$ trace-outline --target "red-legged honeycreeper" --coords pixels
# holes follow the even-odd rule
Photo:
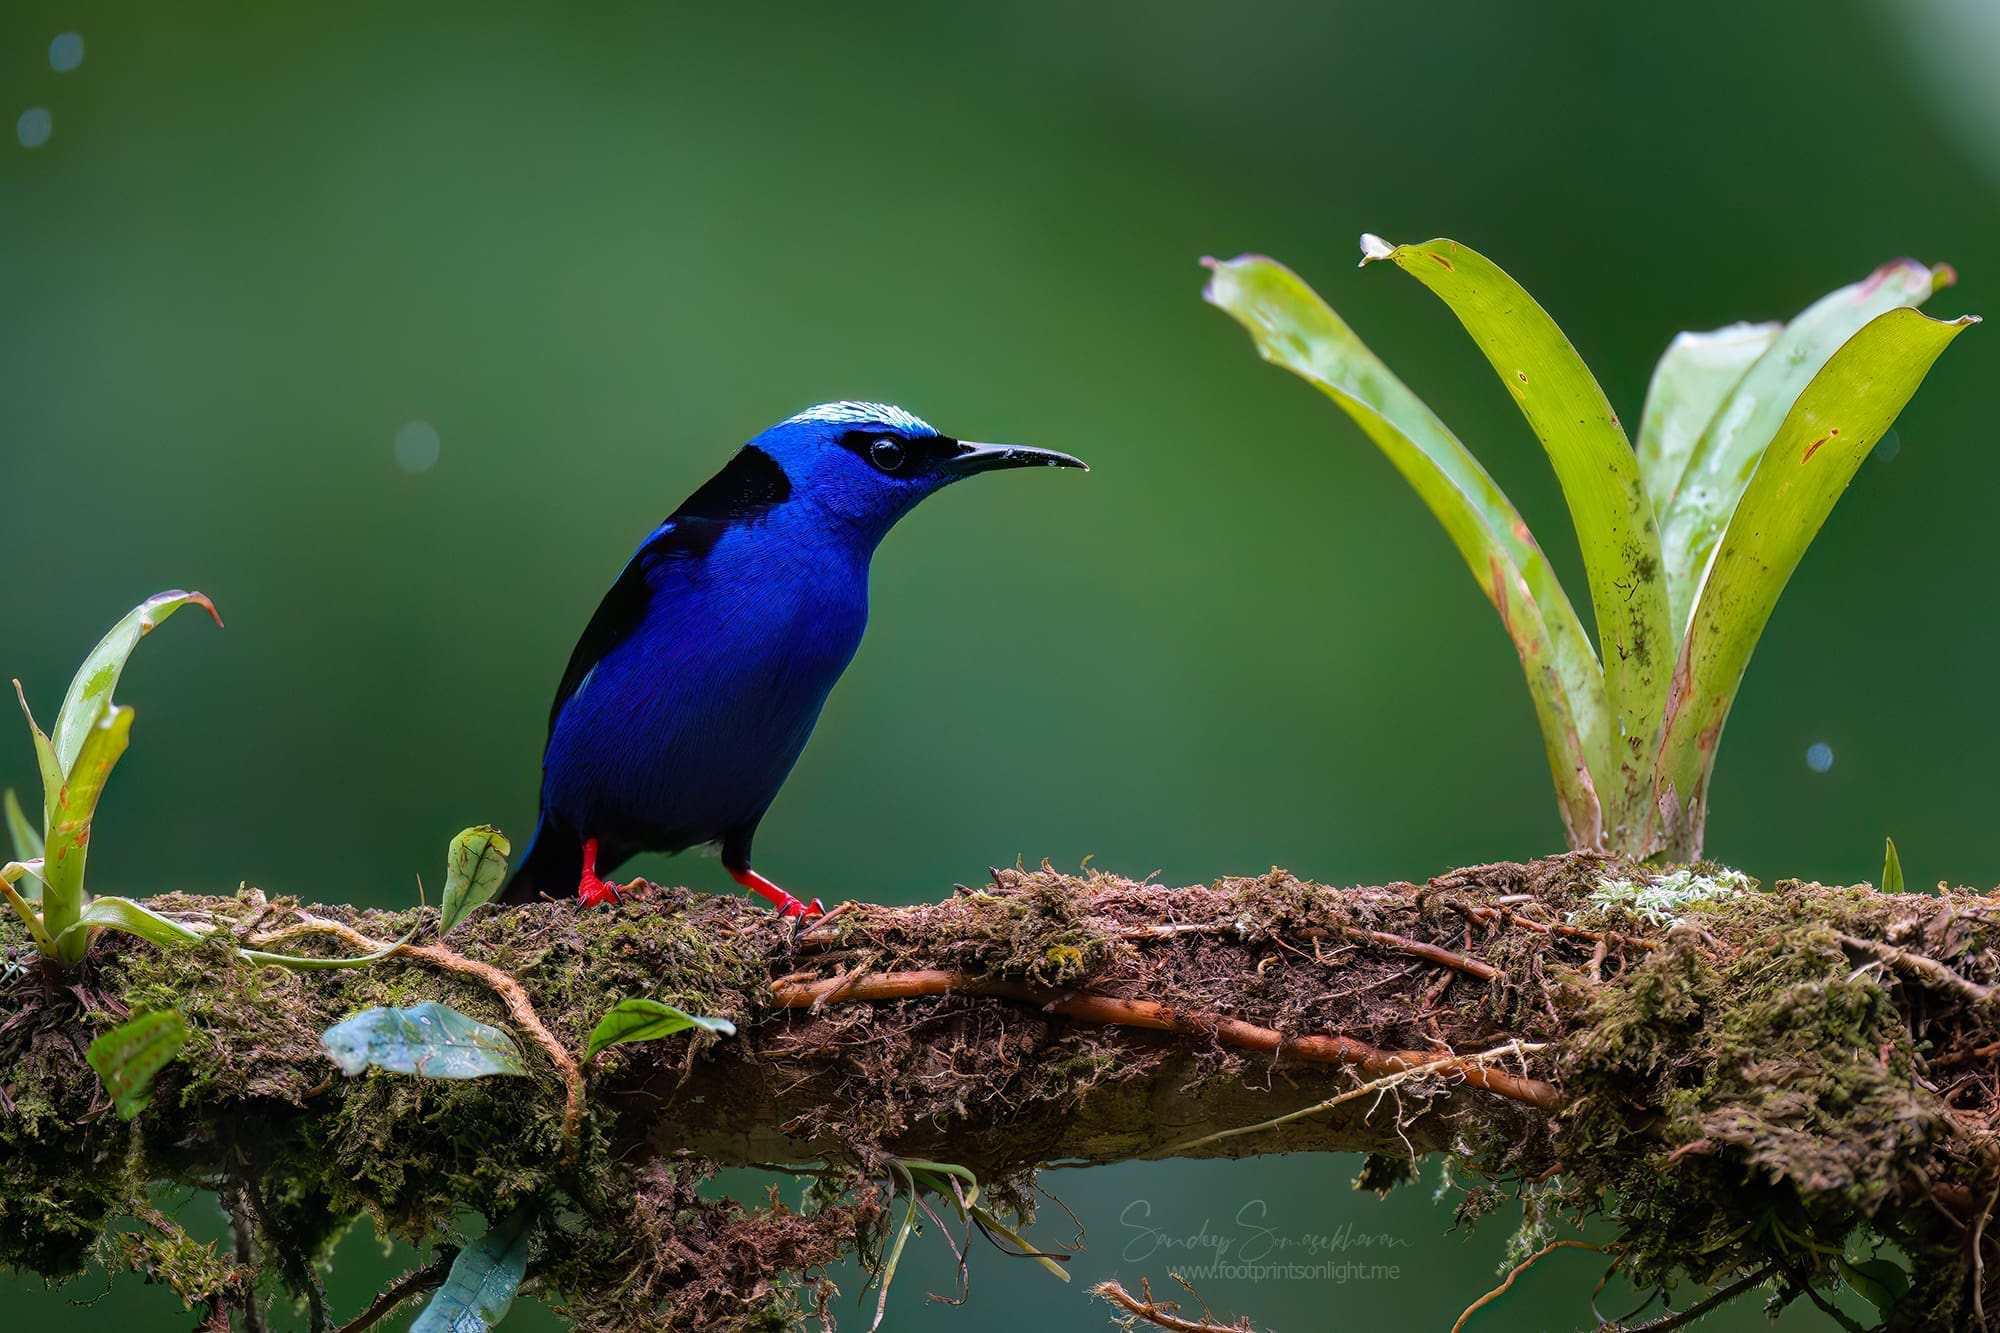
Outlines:
[[[795,920],[819,915],[822,905],[804,903],[751,869],[752,837],[811,734],[826,697],[856,651],[866,625],[869,566],[877,545],[897,520],[928,495],[972,473],[1031,466],[1086,468],[1077,458],[1048,450],[960,441],[892,405],[848,401],[820,405],[779,423],[749,442],[642,543],[585,627],[555,695],[544,756],[539,823],[502,900],[527,901],[576,893],[589,906],[618,896],[608,876],[634,854],[720,843],[722,862],[734,878]]]

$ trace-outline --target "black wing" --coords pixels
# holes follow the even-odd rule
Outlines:
[[[561,711],[593,668],[628,638],[643,620],[653,593],[653,573],[671,560],[703,558],[732,524],[755,521],[788,498],[792,487],[782,467],[764,451],[751,444],[738,451],[724,468],[687,499],[635,552],[599,605],[574,648],[551,707],[549,725],[551,735]]]

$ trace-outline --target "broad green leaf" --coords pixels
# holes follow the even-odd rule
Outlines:
[[[330,1058],[350,1077],[372,1065],[391,1071],[444,1079],[476,1078],[491,1075],[526,1075],[517,1045],[508,1034],[434,1001],[407,1008],[374,1007],[328,1028],[320,1039]]]
[[[1657,522],[1664,518],[1666,507],[1697,442],[1751,365],[1772,345],[1785,326],[1780,323],[1737,323],[1715,331],[1678,333],[1656,365],[1642,412],[1636,447],[1640,470]]]
[[[63,774],[70,774],[88,736],[111,706],[111,696],[125,664],[139,640],[182,607],[190,604],[201,605],[220,626],[221,620],[209,598],[200,593],[175,590],[153,596],[129,612],[104,637],[85,659],[72,681],[52,733],[53,748]]]
[[[443,1283],[410,1327],[410,1333],[487,1333],[505,1317],[525,1274],[535,1212],[531,1206],[523,1206],[489,1228],[487,1234],[457,1255]]]
[[[1428,406],[1383,364],[1325,302],[1291,271],[1264,256],[1246,255],[1230,261],[1207,261],[1212,273],[1203,297],[1245,326],[1262,358],[1309,381],[1333,399],[1383,452],[1437,517],[1501,618],[1520,659],[1541,728],[1570,843],[1580,848],[1603,845],[1603,828],[1598,792],[1610,769],[1610,731],[1602,671],[1568,598],[1521,516],[1489,474]]]
[[[4,794],[4,812],[16,861],[25,862],[44,858],[45,846],[41,831],[25,814],[15,790],[9,787]]]
[[[1863,281],[1830,293],[1793,319],[1723,401],[1689,454],[1659,525],[1674,638],[1678,649],[1705,573],[1765,449],[1803,391],[1836,352],[1867,323],[1892,309],[1919,304],[1956,277],[1948,266],[1929,267],[1904,258],[1884,265]]]
[[[1843,1277],[1854,1290],[1886,1316],[1897,1303],[1907,1295],[1910,1287],[1910,1277],[1906,1270],[1891,1259],[1880,1257],[1859,1262],[1849,1261],[1843,1257],[1836,1260]]]
[[[676,1007],[648,998],[631,998],[620,1002],[595,1026],[588,1039],[586,1059],[592,1058],[603,1049],[612,1045],[663,1038],[691,1028],[732,1036],[736,1029],[730,1021],[722,1018],[691,1015]]]
[[[69,928],[76,923],[84,903],[84,875],[95,810],[110,773],[127,748],[135,710],[115,703],[100,714],[98,722],[83,736],[69,769],[62,802],[49,823],[44,873],[43,916],[45,927],[58,941],[61,961],[72,965],[82,958],[88,939],[83,934],[69,935]]]
[[[1640,826],[1651,794],[1649,753],[1655,743],[1673,654],[1658,532],[1633,449],[1600,386],[1556,323],[1509,275],[1479,253],[1447,238],[1389,248],[1379,238],[1365,237],[1363,263],[1385,258],[1416,278],[1447,304],[1482,351],[1539,438],[1558,476],[1578,538],[1592,594],[1611,726],[1608,740],[1620,774],[1613,784],[1600,768],[1597,785],[1614,842],[1621,831]]]
[[[483,825],[464,830],[453,839],[448,854],[446,878],[441,903],[440,934],[447,933],[474,908],[492,899],[505,881],[511,843],[498,829]]]
[[[129,1121],[150,1101],[153,1079],[184,1047],[191,1033],[180,1012],[165,1010],[143,1014],[98,1036],[88,1048],[86,1060],[97,1072],[114,1099],[115,1109],[120,1117]]]
[[[22,712],[30,728],[44,789],[44,826],[53,819],[60,805],[65,778],[64,769],[49,738],[37,724],[30,709],[20,681],[16,679],[13,683]]]
[[[1879,887],[1881,892],[1888,894],[1900,894],[1905,892],[1905,878],[1896,846],[1892,838],[1886,838],[1885,862]]]
[[[1808,384],[1778,429],[1745,492],[1701,589],[1676,669],[1659,757],[1660,843],[1676,860],[1698,857],[1712,765],[1720,733],[1750,656],[1784,586],[1854,473],[1898,415],[1945,346],[1976,318],[1941,323],[1906,307],[1877,316],[1843,345]]]

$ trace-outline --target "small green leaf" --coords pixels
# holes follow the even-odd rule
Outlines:
[[[8,884],[26,884],[22,897],[30,901],[39,901],[43,887],[42,874],[46,864],[40,855],[30,859],[12,861],[7,864],[14,869],[7,880]]]
[[[154,1078],[182,1049],[191,1035],[187,1023],[178,1011],[166,1010],[143,1014],[98,1036],[89,1046],[86,1058],[113,1097],[117,1114],[128,1121],[149,1102]]]
[[[1896,845],[1892,838],[1886,838],[1885,862],[1879,887],[1881,892],[1889,894],[1901,894],[1906,891],[1904,875]]]
[[[14,851],[13,860],[24,863],[42,858],[46,850],[41,829],[27,818],[15,790],[9,787],[4,794],[5,817]]]
[[[134,901],[121,897],[107,896],[95,899],[57,939],[58,944],[76,943],[80,955],[81,947],[87,945],[88,933],[92,928],[116,929],[143,939],[162,948],[199,942],[208,933],[172,920]]]
[[[142,638],[183,606],[194,604],[205,608],[220,627],[221,621],[211,601],[201,593],[176,590],[155,595],[128,612],[92,650],[72,680],[52,733],[53,748],[63,774],[70,775],[87,737],[111,707],[111,694],[133,649]]]
[[[1064,1256],[1037,1250],[1014,1230],[1003,1223],[988,1209],[982,1206],[972,1206],[971,1211],[972,1218],[986,1231],[1001,1236],[1017,1247],[1015,1252],[1021,1257],[1030,1257],[1054,1276],[1066,1283],[1071,1282],[1071,1275],[1063,1265]]]
[[[535,1209],[525,1205],[492,1226],[480,1240],[468,1246],[455,1259],[445,1281],[410,1327],[410,1333],[487,1333],[505,1317],[525,1274]]]
[[[136,901],[116,896],[95,897],[76,920],[55,942],[67,945],[74,940],[81,948],[92,929],[113,929],[138,937],[162,948],[193,944],[205,938],[211,928],[195,928],[170,919]],[[352,957],[323,957],[290,955],[239,947],[237,954],[248,961],[302,971],[360,967],[388,957],[410,941],[416,933],[414,926],[404,937],[368,954]]]
[[[916,1185],[907,1172],[897,1170],[906,1187],[906,1201],[903,1218],[892,1239],[885,1233],[876,1276],[879,1286],[875,1315],[868,1332],[875,1333],[881,1326],[886,1315],[886,1301],[908,1239],[917,1227],[918,1199]]]
[[[32,903],[14,887],[24,877],[39,874],[43,867],[40,861],[30,864],[11,862],[0,868],[0,893],[28,931],[40,954],[45,957],[59,957],[59,951],[55,941],[44,926],[41,914]]]
[[[496,1075],[526,1075],[518,1047],[508,1034],[434,1001],[404,1009],[381,1007],[369,1009],[327,1029],[320,1040],[329,1057],[348,1075],[355,1075],[372,1065],[391,1071],[444,1079],[462,1079]]]
[[[1908,1294],[1910,1283],[1909,1273],[1892,1260],[1880,1257],[1858,1262],[1849,1261],[1843,1257],[1835,1259],[1842,1274],[1853,1289],[1886,1316],[1894,1306]]]
[[[493,827],[483,825],[464,830],[453,839],[448,854],[446,878],[442,896],[440,934],[447,933],[474,908],[491,900],[505,881],[511,845],[505,835]]]
[[[619,1002],[593,1029],[587,1043],[586,1060],[592,1058],[603,1049],[612,1045],[663,1038],[691,1028],[699,1028],[712,1033],[732,1036],[736,1030],[732,1022],[723,1018],[691,1015],[680,1009],[657,1000],[646,998],[632,998]]]
[[[36,722],[27,701],[20,681],[16,678],[13,683],[21,710],[30,728],[44,789],[44,823],[49,822],[60,808],[65,775],[52,743]]]
[[[969,1168],[959,1164],[925,1159],[904,1158],[900,1159],[905,1169],[915,1177],[936,1177],[935,1181],[925,1182],[940,1193],[949,1193],[949,1186],[945,1181],[945,1177],[955,1177],[963,1182],[968,1201],[976,1201],[980,1188],[976,1174]]]

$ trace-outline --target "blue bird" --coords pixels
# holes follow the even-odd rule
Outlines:
[[[537,829],[502,899],[516,902],[576,892],[587,906],[617,898],[619,888],[606,877],[640,851],[674,852],[716,842],[731,876],[795,920],[821,913],[751,869],[753,835],[805,745],[832,687],[848,665],[864,634],[871,555],[891,527],[921,500],[964,476],[1031,465],[1088,468],[1072,456],[1047,450],[959,441],[893,405],[846,401],[819,405],[771,427],[744,446],[642,543],[591,618],[569,660],[551,709]]]

